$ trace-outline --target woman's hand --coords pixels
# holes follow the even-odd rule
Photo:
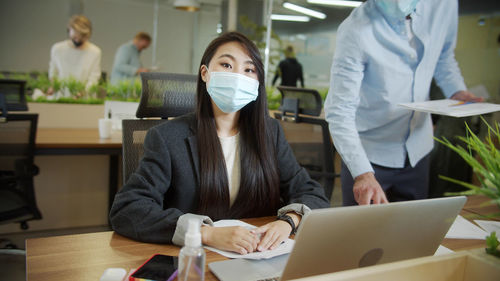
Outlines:
[[[261,235],[260,241],[256,249],[259,251],[273,250],[289,237],[292,229],[291,225],[285,221],[279,220],[274,221],[251,231],[256,234]],[[298,226],[300,222],[301,217],[295,213],[287,213],[293,220],[296,226]]]
[[[233,227],[219,227],[203,226],[201,229],[202,240],[203,244],[219,249],[229,251],[236,252],[243,255],[249,253],[254,252],[257,248],[259,241],[259,236],[246,228],[237,226]]]

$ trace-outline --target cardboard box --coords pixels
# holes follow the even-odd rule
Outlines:
[[[327,274],[303,278],[296,280],[309,281],[371,281],[380,280],[387,281],[391,280],[420,281],[454,281],[458,280],[463,281],[496,281],[500,280],[500,259],[486,254],[483,249],[468,251],[463,251],[451,254],[439,256],[426,257],[391,263]]]

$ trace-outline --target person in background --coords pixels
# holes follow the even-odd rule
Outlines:
[[[265,89],[263,64],[258,50],[254,43],[240,33],[232,32],[222,35],[211,42],[203,55],[198,72],[196,112],[166,122],[149,130],[144,143],[144,155],[137,169],[115,197],[110,213],[110,221],[114,230],[123,235],[146,242],[183,244],[189,219],[197,219],[201,225],[202,242],[206,245],[243,254],[275,248],[299,227],[302,216],[315,208],[325,208],[330,206],[323,189],[318,183],[311,179],[305,169],[299,166],[277,120],[269,116]],[[278,214],[277,220],[254,230],[238,227],[212,227],[213,220],[269,216]]]
[[[456,0],[368,0],[354,10],[351,14],[338,28],[337,43],[331,71],[330,89],[325,104],[325,112],[334,144],[342,158],[341,179],[344,205],[379,203],[428,198],[429,156],[434,144],[432,126],[430,114],[411,111],[398,106],[399,103],[419,102],[429,100],[429,90],[433,76],[447,98],[466,101],[482,101],[467,90],[454,55],[457,34],[458,16],[458,5]]]
[[[150,71],[146,68],[143,68],[140,59],[141,50],[142,51],[148,48],[152,41],[151,37],[148,33],[142,32],[138,32],[135,36],[133,40],[122,45],[118,49],[116,53],[110,80],[112,84],[115,84],[122,80],[127,80],[132,79],[142,72],[146,72]]]
[[[304,80],[303,75],[302,66],[295,57],[294,51],[292,46],[288,46],[285,50],[285,59],[280,62],[277,68],[276,73],[273,79],[272,84],[274,86],[278,78],[281,76],[281,85],[286,86],[297,87],[297,81],[300,80],[302,88],[304,88]]]
[[[75,15],[70,18],[67,28],[69,39],[56,43],[52,46],[51,50],[49,68],[49,80],[54,78],[63,79],[73,78],[85,84],[87,90],[92,84],[97,84],[101,76],[101,49],[89,41],[92,31],[91,21],[86,17],[82,15]],[[50,88],[47,94],[51,95],[54,91]]]

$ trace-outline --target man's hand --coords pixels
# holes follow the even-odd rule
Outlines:
[[[468,102],[482,102],[485,100],[481,97],[478,97],[476,96],[472,93],[468,91],[457,91],[451,98],[451,99],[463,101]]]
[[[202,226],[200,232],[201,230],[202,240],[203,244],[222,250],[231,251],[244,255],[255,251],[259,242],[259,238],[258,235],[243,227],[238,226],[232,227],[220,227]]]
[[[354,198],[359,205],[366,205],[371,203],[376,204],[385,203],[389,203],[382,188],[376,179],[372,172],[367,172],[356,177],[353,187]]]

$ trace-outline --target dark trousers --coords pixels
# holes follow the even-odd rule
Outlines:
[[[389,202],[403,201],[420,199],[424,199],[428,198],[429,173],[430,157],[427,155],[417,163],[416,167],[411,167],[407,158],[404,168],[390,168],[372,164],[372,166],[375,172],[375,177],[385,192]],[[342,160],[341,173],[341,177],[343,204],[344,206],[357,205],[357,203],[354,198],[353,189],[354,181],[345,163]]]

